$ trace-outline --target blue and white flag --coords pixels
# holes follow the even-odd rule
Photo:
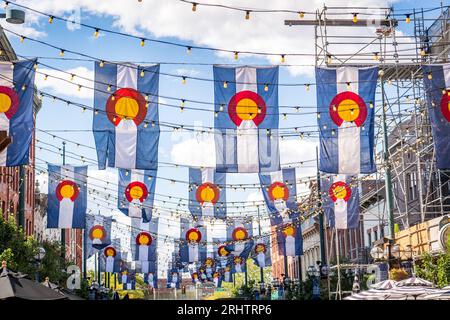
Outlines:
[[[435,149],[437,168],[442,169],[450,169],[450,107],[450,64],[445,64],[441,65],[426,65],[422,66],[425,91],[427,98],[429,114]]]
[[[237,273],[244,273],[246,270],[246,263],[247,259],[248,258],[237,255],[232,255],[231,264],[231,270],[232,274]]]
[[[378,73],[378,67],[363,68],[349,67],[341,67],[336,69],[322,68],[316,68],[318,119],[320,143],[320,170],[327,173],[344,174],[367,174],[376,172],[374,153],[374,104]]]
[[[218,266],[222,268],[226,266],[230,259],[231,250],[224,239],[217,238],[213,238],[213,257],[217,263]]]
[[[170,264],[167,272],[167,288],[175,288],[179,289],[180,288],[181,280],[181,275],[178,268],[174,267]]]
[[[158,263],[152,263],[150,267],[149,272],[145,273],[144,274],[144,283],[145,283],[151,287],[156,289],[157,287],[158,289],[157,264]]]
[[[140,66],[126,63],[120,64],[105,63],[103,67],[96,63],[95,68],[95,81],[93,131],[97,152],[99,169],[105,169],[105,166],[128,169],[149,169],[156,170],[158,161],[159,125],[158,107],[159,65],[147,66]]]
[[[119,169],[118,201],[118,209],[131,218],[142,218],[144,222],[150,221],[152,216],[155,192],[157,170],[135,170]]]
[[[233,273],[231,263],[231,261],[227,261],[229,262],[222,268],[223,280],[225,282],[233,282]]]
[[[222,173],[216,172],[214,168],[207,168],[201,169],[193,168],[189,168],[189,210],[194,217],[209,217],[220,218],[222,219],[226,217],[226,191],[225,187],[226,183],[226,174]]]
[[[87,166],[54,165],[48,164],[48,192],[47,223],[47,228],[72,229],[84,229],[87,206]]]
[[[117,273],[121,271],[121,258],[120,245],[118,245],[120,242],[119,238],[112,242],[115,243],[108,246],[103,250],[103,254],[101,255],[100,264],[99,268],[104,272],[108,272]]]
[[[283,170],[267,173],[260,173],[259,176],[261,188],[269,213],[270,221],[272,226],[277,225],[282,222],[283,218],[287,216],[289,211],[297,212],[298,210],[297,200],[296,177],[295,168],[284,168]]]
[[[323,202],[323,208],[330,227],[338,229],[355,229],[359,227],[359,196],[358,185],[353,181],[355,178],[354,176],[336,175],[326,179],[322,179],[322,190],[324,191]]]
[[[263,268],[270,266],[271,266],[271,262],[270,237],[262,237],[256,240],[255,239],[255,243],[252,249],[251,256],[253,258],[254,262],[258,267]]]
[[[292,219],[287,222],[283,222],[283,224],[277,227],[277,237],[278,251],[279,255],[284,256],[299,256],[303,254],[303,242],[300,219]]]
[[[123,288],[123,290],[135,290],[136,288],[136,282],[135,271],[128,269],[130,268],[124,267],[119,274],[118,281],[119,279],[119,284],[122,284]]]
[[[35,71],[33,67],[37,59],[13,62],[0,62],[0,131],[6,133],[4,138],[10,137],[10,143],[3,145],[6,147],[0,153],[0,166],[17,166],[29,164],[29,152],[34,130],[34,125],[33,106]]]
[[[100,215],[87,215],[86,218],[86,228],[85,232],[87,232],[85,239],[86,239],[86,244],[87,258],[91,257],[93,254],[111,244],[111,235],[112,217],[108,217]]]
[[[156,252],[157,246],[157,241],[156,236],[158,233],[158,228],[159,218],[153,218],[150,222],[146,223],[138,218],[132,218],[131,223],[131,245],[133,256],[133,261],[137,261],[140,263],[141,273],[148,273],[150,269],[150,264],[157,262],[157,256]]]
[[[279,116],[278,105],[278,67],[265,67],[261,68],[249,67],[232,67],[214,66],[215,116],[216,171],[233,173],[240,172],[267,172],[280,170],[280,161],[278,139]]]
[[[221,288],[222,286],[223,275],[222,275],[220,271],[215,271],[212,278],[212,282],[213,282],[215,287],[217,288]]]
[[[230,252],[231,255],[247,258],[250,253],[253,243],[252,236],[253,238],[253,226],[252,221],[242,221],[238,219],[234,219],[227,227],[227,241],[232,243],[226,246],[225,250]]]
[[[202,225],[202,221],[200,220],[197,222],[190,219],[182,218],[180,220],[180,230],[181,234],[180,249],[180,254],[181,262],[185,263],[189,263],[203,261],[206,259],[207,248],[205,244],[207,240],[207,232],[206,227]]]

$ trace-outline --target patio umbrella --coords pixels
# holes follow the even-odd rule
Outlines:
[[[424,300],[450,300],[450,289],[442,289],[440,290],[436,290],[436,292],[431,294],[429,294],[423,297]]]
[[[392,280],[385,280],[380,282],[379,282],[372,285],[371,286],[372,289],[385,290],[391,289],[395,287],[397,283],[396,281]]]
[[[42,300],[54,300],[67,299],[67,297],[51,289],[33,281],[25,274],[13,272],[3,267],[0,275],[0,300],[7,299],[11,299]]]
[[[375,284],[371,286],[371,289],[346,297],[344,300],[384,300],[388,297],[394,298],[397,300],[401,300],[405,299],[405,296],[400,294],[395,294],[388,291],[396,286],[396,282],[392,280],[386,280]]]
[[[69,300],[86,300],[74,294],[68,290],[61,287],[56,284],[51,282],[46,279],[42,284],[43,285],[61,294],[66,296]]]
[[[397,282],[397,286],[399,287],[406,286],[410,286],[408,287],[414,286],[429,287],[433,287],[433,283],[424,279],[416,277],[413,277]]]
[[[397,296],[403,296],[403,299],[410,300],[423,300],[426,295],[432,294],[437,292],[437,289],[433,288],[433,284],[426,280],[419,278],[415,277],[411,277],[411,278],[397,282],[396,286],[386,291],[388,295],[386,300],[398,300]]]

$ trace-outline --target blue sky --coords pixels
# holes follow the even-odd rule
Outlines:
[[[214,46],[239,50],[282,52],[313,52],[314,37],[312,28],[288,27],[283,25],[283,18],[298,18],[291,14],[253,15],[248,22],[238,13],[217,8],[200,7],[194,14],[189,6],[174,0],[162,1],[120,1],[120,5],[111,1],[75,1],[39,1],[39,9],[35,1],[16,1],[22,4],[56,15],[70,17],[72,8],[81,8],[79,16],[82,22],[104,28],[193,45]],[[265,65],[278,62],[279,58],[270,59],[255,56],[241,57],[236,63],[230,55],[219,55],[209,51],[193,50],[189,56],[185,49],[160,44],[148,43],[142,48],[139,44],[139,40],[101,33],[99,39],[94,39],[92,29],[67,27],[65,23],[56,20],[50,25],[46,18],[28,12],[30,21],[23,27],[14,27],[2,21],[3,27],[69,50],[77,51],[106,60],[118,61],[170,62],[219,64],[226,63]],[[44,98],[43,106],[37,117],[36,126],[42,130],[81,130],[82,132],[54,132],[57,136],[93,147],[92,122],[92,112],[81,112],[81,109]],[[163,132],[160,139],[159,160],[164,162],[197,165],[203,160],[205,165],[213,163],[214,146],[207,143],[195,145],[196,137],[189,133],[171,133]],[[212,83],[192,80],[183,85],[180,79],[164,76],[160,76],[160,95],[213,102],[214,96]],[[85,89],[77,93],[76,86],[52,79],[44,83],[42,75],[37,74],[37,83],[42,90],[70,100],[92,105],[92,91]],[[212,128],[214,121],[213,113],[185,110],[182,114],[176,109],[160,106],[160,120],[187,125],[199,124]],[[297,139],[281,142],[281,163],[313,160],[315,139]],[[315,87],[308,92],[302,87],[285,87],[279,86],[279,105],[315,106]],[[59,58],[57,50],[26,40],[22,44],[17,37],[7,34],[18,55]],[[280,83],[299,83],[314,82],[312,67],[280,67]],[[74,61],[55,59],[41,59],[40,61],[49,65],[92,78],[93,62]],[[161,65],[161,72],[212,79],[212,67],[193,65]],[[187,185],[158,180],[156,192],[182,198],[188,198]],[[304,115],[290,115],[285,121],[280,115],[280,127],[297,127],[316,124],[316,114]],[[311,11],[322,6],[321,0],[306,4],[302,1],[275,1],[270,3],[271,8],[302,8],[306,5],[305,11]],[[188,169],[160,166],[157,176],[188,181]],[[227,201],[242,202],[261,199],[258,193],[227,190]],[[242,174],[229,176],[227,183],[258,183],[256,174]],[[66,150],[88,158],[96,159],[95,151],[69,143]],[[39,159],[54,163],[61,163],[61,156],[37,148],[36,154]],[[424,1],[396,1],[394,5],[396,12],[423,5]],[[101,179],[116,180],[113,169],[106,173],[95,171],[95,166],[90,166],[90,174]],[[248,7],[269,7],[269,3],[257,1],[232,1],[233,4]],[[57,146],[61,145],[61,140],[38,131],[37,136],[39,140]],[[297,170],[298,176],[310,176],[315,174],[315,166],[313,162]],[[313,58],[293,59],[287,58],[286,64],[314,64]],[[408,35],[412,34],[413,23],[408,25],[401,21],[398,30]],[[384,1],[365,0],[357,3],[369,6],[385,5]],[[328,6],[354,4],[350,1],[329,1]],[[426,1],[426,8],[440,6],[440,1]],[[195,105],[187,103],[186,107],[192,106],[212,109],[212,105]],[[89,208],[98,211],[95,200],[91,199]],[[354,34],[374,34],[369,28]],[[82,164],[79,160],[68,159],[67,163]],[[65,58],[80,58],[75,55],[66,54]],[[36,160],[38,167],[45,165],[41,160]],[[176,229],[168,229],[168,234]],[[38,71],[46,69],[43,65]],[[126,224],[126,219],[119,218]],[[75,78],[74,83],[80,80]]]

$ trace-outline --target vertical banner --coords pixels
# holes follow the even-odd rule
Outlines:
[[[0,95],[1,99],[0,104],[0,137],[2,148],[0,152],[0,166],[17,166],[29,164],[29,152],[34,130],[33,102],[34,90],[35,71],[33,67],[36,63],[36,59],[28,60],[10,62],[0,62]]]
[[[112,242],[115,243],[108,246],[103,250],[100,261],[100,265],[99,267],[101,271],[106,272],[117,273],[121,271],[120,268],[121,257],[120,248],[116,245],[120,242],[119,238]]]
[[[299,256],[303,254],[303,241],[301,227],[301,223],[299,218],[290,220],[289,222],[284,222],[284,223],[277,227],[277,235],[278,251],[279,255],[286,256]]]
[[[158,230],[159,218],[153,218],[150,222],[146,223],[138,218],[132,218],[131,223],[131,229],[132,227],[131,236],[131,248],[135,248],[132,250],[133,256],[133,261],[138,261],[140,265],[141,271],[143,274],[150,272],[151,264],[154,264],[157,260],[157,256],[156,252],[157,246],[157,242],[156,235],[158,234]]]
[[[220,172],[234,173],[239,172],[267,172],[280,170],[280,163],[278,139],[279,116],[278,105],[278,67],[266,67],[262,68],[248,67],[234,67],[214,66],[215,120],[216,170]]]
[[[103,169],[107,166],[128,169],[149,169],[156,170],[158,161],[158,147],[160,131],[159,127],[158,104],[159,76],[159,65],[147,66],[142,66],[126,63],[119,64],[105,63],[101,66],[96,61],[95,68],[95,83],[94,102],[93,131],[97,152],[99,169]]]
[[[255,241],[255,245],[252,249],[251,256],[253,258],[254,262],[258,267],[263,268],[270,266],[271,266],[271,252],[270,237],[263,237]]]
[[[272,226],[278,225],[282,222],[283,218],[289,216],[288,211],[297,212],[298,210],[297,200],[296,177],[295,168],[284,168],[283,170],[267,173],[260,173],[259,176],[262,193],[269,212],[270,220]]]
[[[450,142],[450,84],[450,64],[444,64],[442,65],[426,65],[422,66],[425,91],[427,99],[429,115],[435,149],[437,169],[450,169]]]
[[[111,244],[111,236],[112,218],[100,215],[87,215],[86,218],[86,228],[87,232],[86,243],[86,254],[87,258],[91,257],[96,252],[102,249]]]
[[[324,193],[323,198],[323,208],[330,227],[338,229],[356,229],[359,225],[359,194],[357,182],[353,181],[356,177],[355,176],[335,175],[327,179],[322,179],[322,184]]]
[[[179,289],[180,288],[181,280],[181,275],[178,268],[174,266],[171,264],[170,263],[167,272],[167,288],[175,288]]]
[[[157,266],[157,262],[151,262],[149,266],[149,269],[147,273],[144,273],[144,283],[146,283],[149,287],[154,288],[158,288],[158,277]]]
[[[230,252],[228,247],[227,249],[227,245],[224,240],[217,238],[213,238],[213,243],[214,259],[216,260],[217,264],[220,268],[224,268],[227,264],[229,262],[231,251]]]
[[[316,68],[319,138],[320,136],[320,171],[338,174],[368,174],[376,171],[374,156],[374,112],[375,94],[378,76],[378,67],[367,68],[341,67],[336,69],[322,68]]]
[[[253,239],[252,241],[253,231],[253,226],[252,221],[241,221],[238,219],[234,219],[227,227],[227,241],[232,243],[226,246],[225,250],[229,251],[233,256],[238,256],[242,257],[247,258],[250,252],[253,245]]]
[[[75,166],[65,165],[61,166],[48,164],[48,192],[47,223],[47,228],[72,229],[83,229],[85,226],[85,221],[87,206],[87,166]]]
[[[180,246],[180,257],[182,263],[190,263],[202,261],[206,259],[207,250],[207,246],[205,244],[207,241],[207,233],[206,226],[203,226],[201,219],[196,222],[190,219],[182,218],[180,220],[181,233]]]
[[[231,266],[232,273],[244,273],[246,270],[246,258],[238,255],[233,255],[232,258],[232,268]]]
[[[216,172],[214,168],[205,168],[203,169],[189,168],[189,209],[194,217],[209,217],[220,218],[222,219],[226,217],[226,174],[222,173]]]
[[[144,222],[149,222],[152,216],[155,192],[157,170],[135,170],[119,169],[118,201],[118,209],[131,218],[142,218]]]

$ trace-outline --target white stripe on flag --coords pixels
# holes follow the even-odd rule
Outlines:
[[[257,262],[258,260],[259,267],[265,267],[265,254],[263,253],[258,253],[257,258]]]
[[[69,229],[72,228],[72,224],[74,212],[74,202],[69,198],[63,198],[60,202],[59,207],[58,228],[65,228]],[[75,181],[74,172],[74,167],[70,166],[61,166],[60,173],[64,180],[68,180],[73,181],[78,184],[79,182]]]
[[[198,244],[188,244],[188,248],[189,262],[195,262],[199,260],[198,257]]]
[[[286,236],[285,241],[285,249],[286,256],[295,256],[295,238],[289,235],[290,236]]]
[[[360,173],[360,128],[353,123],[344,121],[338,129],[338,153],[339,165],[338,172],[348,174],[356,174]],[[336,70],[337,90],[337,94],[347,91],[350,91],[358,94],[358,77],[359,73],[358,68],[352,67],[341,67]],[[348,88],[347,83],[350,82],[350,89]]]
[[[237,273],[241,273],[242,271],[241,264],[237,264],[236,266],[235,264],[235,270]]]
[[[204,168],[206,169],[202,169],[201,174],[202,172],[202,183],[203,183],[207,182],[214,183],[214,169],[210,168]],[[214,206],[213,204],[209,202],[205,202],[201,207],[202,212],[202,216],[214,216]]]
[[[343,199],[337,199],[334,205],[335,227],[337,229],[347,229],[348,227],[347,219],[348,217],[348,206],[347,202]],[[341,181],[346,182],[345,176],[339,175],[338,175],[333,178],[334,182],[336,182]]]
[[[13,69],[11,69],[11,63],[0,63],[0,73],[3,77],[0,77],[0,86],[3,86],[11,88],[13,87],[12,81],[13,77]],[[6,131],[8,136],[9,130],[10,120],[6,117],[5,113],[0,113],[0,130],[2,131]],[[0,152],[0,166],[6,166],[7,152],[8,148],[7,148]]]
[[[238,172],[259,172],[258,130],[253,120],[243,120],[236,131],[237,138],[236,139],[237,158]],[[246,90],[257,93],[257,85],[256,68],[242,67],[235,69],[236,85],[236,93]]]
[[[143,262],[144,261],[148,261],[148,246],[146,245],[139,245],[139,249],[138,247],[139,253],[139,261]]]
[[[116,128],[115,133],[115,167],[124,168],[135,168],[136,166],[137,129],[137,127],[133,120],[122,119]],[[128,88],[137,89],[137,69],[131,66],[121,65],[117,65],[117,88]]]
[[[287,209],[286,202],[283,200],[285,199],[279,199],[274,201],[274,205],[277,211],[281,214]],[[281,170],[279,171],[272,172],[270,173],[271,183],[278,182],[284,183],[283,178],[282,172]]]
[[[142,204],[139,199],[133,199],[128,205],[128,215],[129,217],[138,218],[142,218]],[[144,183],[144,171],[142,170],[131,170],[130,182],[138,181]]]
[[[149,271],[149,261],[142,261],[141,264],[141,272],[144,273],[148,273]]]
[[[444,78],[446,89],[450,88],[450,63],[448,64],[444,64],[443,66],[443,70]]]
[[[105,272],[113,272],[114,270],[114,257],[108,256],[107,258],[106,256],[106,261]]]

